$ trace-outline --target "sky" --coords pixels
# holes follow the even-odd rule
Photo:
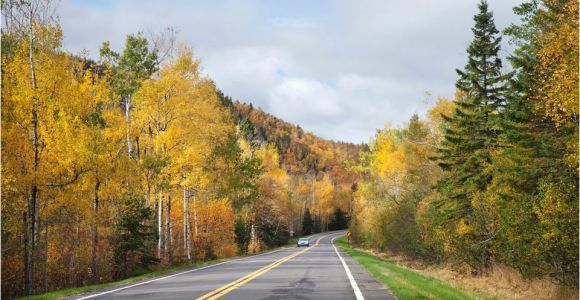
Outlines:
[[[457,76],[454,69],[464,67],[467,58],[465,50],[472,39],[473,16],[477,11],[477,0],[411,0],[317,1],[297,0],[275,1],[256,0],[236,1],[199,1],[97,0],[93,1],[61,0],[57,11],[64,34],[64,49],[73,53],[88,52],[89,58],[98,59],[98,50],[103,41],[110,41],[112,50],[122,51],[126,35],[142,31],[147,36],[171,27],[178,31],[177,38],[192,47],[202,62],[202,73],[212,79],[225,94],[240,101],[249,103],[324,138],[357,143],[368,142],[379,128],[404,126],[414,113],[423,116],[439,97],[453,98]],[[499,30],[519,20],[511,9],[522,1],[506,0],[487,0]],[[510,55],[511,47],[505,37],[501,56]]]

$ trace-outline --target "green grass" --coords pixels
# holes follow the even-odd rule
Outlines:
[[[379,280],[389,288],[399,300],[411,299],[476,299],[481,298],[470,294],[465,291],[452,286],[440,280],[426,276],[412,270],[398,266],[381,258],[360,250],[350,248],[345,241],[343,237],[336,239],[336,245],[367,269]]]

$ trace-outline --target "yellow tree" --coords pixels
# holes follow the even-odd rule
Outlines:
[[[547,8],[538,12],[542,23],[540,32],[536,37],[538,63],[536,67],[540,82],[539,93],[541,98],[540,105],[542,110],[546,116],[554,121],[558,127],[571,128],[574,133],[566,143],[569,154],[565,161],[572,167],[578,169],[578,144],[579,90],[579,32],[578,28],[579,18],[579,1],[565,1],[547,0],[543,2]]]
[[[289,215],[288,207],[291,201],[289,190],[290,184],[290,177],[280,165],[280,158],[276,149],[272,144],[256,150],[256,156],[261,160],[264,171],[261,177],[259,190],[260,196],[254,205],[254,218],[253,225],[255,224],[257,228],[253,226],[252,233],[268,246],[277,246],[286,243],[289,236]],[[256,241],[255,236],[252,240]]]
[[[396,196],[405,190],[404,181],[407,174],[405,155],[403,149],[399,146],[400,142],[400,132],[394,129],[385,128],[385,129],[377,133],[371,160],[371,172],[375,174],[381,179],[380,181],[388,196],[396,201]]]
[[[41,266],[46,281],[49,243],[53,240],[49,237],[50,227],[59,228],[59,222],[64,219],[53,216],[53,206],[78,206],[77,212],[68,219],[79,229],[84,225],[74,220],[83,220],[90,216],[90,210],[84,209],[89,202],[76,201],[75,194],[83,189],[76,184],[92,169],[92,158],[93,130],[98,127],[102,117],[101,112],[109,103],[106,83],[90,70],[85,69],[81,60],[64,53],[60,49],[62,37],[58,24],[40,22],[33,18],[28,39],[12,39],[10,51],[2,57],[3,108],[2,112],[3,140],[2,158],[4,197],[2,207],[5,224],[12,222],[23,226],[14,227],[16,236],[21,232],[25,238],[23,246],[23,277],[16,277],[24,282],[24,293],[29,294],[38,289],[36,267]],[[44,254],[38,251],[41,243],[44,247]],[[40,241],[39,236],[44,230],[44,240]],[[78,244],[78,239],[68,239],[73,243]],[[30,9],[34,8],[35,3],[28,3]],[[14,258],[7,254],[8,261]]]
[[[334,212],[335,205],[334,200],[334,185],[328,175],[324,174],[321,180],[315,181],[313,186],[314,190],[314,198],[315,202],[312,204],[314,205],[320,221],[321,230],[324,231],[328,230],[328,226],[331,214]]]
[[[140,127],[139,149],[142,164],[147,170],[147,201],[150,202],[150,189],[153,184],[159,197],[157,201],[159,234],[158,255],[162,257],[162,246],[166,247],[170,261],[172,252],[171,239],[171,195],[178,190],[184,193],[184,245],[188,255],[191,259],[189,247],[189,197],[192,187],[200,188],[206,186],[203,169],[208,156],[217,145],[223,142],[234,129],[228,119],[225,110],[219,106],[215,87],[212,82],[199,75],[199,61],[194,59],[191,49],[182,47],[170,63],[159,70],[159,76],[145,81],[135,96],[135,121]],[[163,199],[165,199],[165,233],[163,229]],[[155,179],[156,183],[151,183],[150,179]],[[179,185],[183,189],[175,189]],[[157,174],[153,178],[150,174]]]

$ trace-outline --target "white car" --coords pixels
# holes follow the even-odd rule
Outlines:
[[[300,238],[297,243],[297,247],[299,247],[304,246],[309,247],[309,239],[307,238]]]

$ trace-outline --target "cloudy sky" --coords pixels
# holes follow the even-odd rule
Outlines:
[[[224,93],[243,102],[250,102],[264,110],[325,138],[353,142],[367,142],[377,129],[388,123],[400,127],[415,113],[423,115],[439,96],[452,97],[454,90],[455,68],[464,66],[466,59],[465,50],[472,37],[473,14],[477,11],[477,0],[424,0],[316,1],[302,0],[272,1],[194,1],[98,0],[94,1],[62,0],[58,10],[64,33],[64,48],[74,53],[88,50],[90,57],[98,58],[98,48],[103,41],[110,41],[113,49],[122,50],[126,34],[138,32],[158,32],[168,27],[177,28],[179,39],[194,47],[197,56],[202,59],[203,73],[212,78]],[[519,20],[511,11],[521,0],[488,0],[500,29]],[[509,55],[509,47],[505,44],[502,55]]]

